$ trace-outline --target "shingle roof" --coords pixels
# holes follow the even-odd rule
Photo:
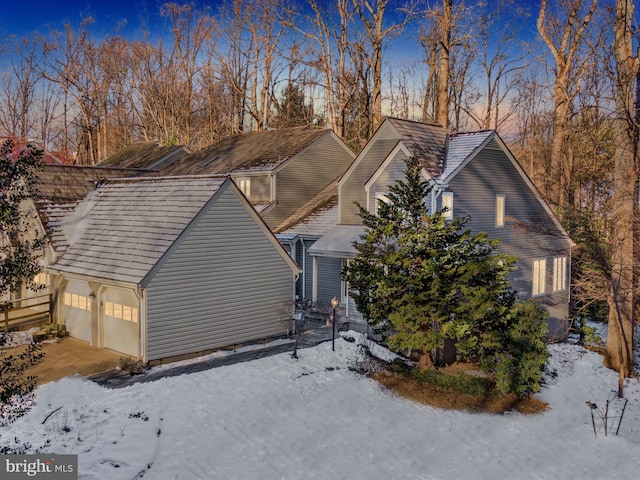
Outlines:
[[[387,119],[395,128],[400,136],[400,141],[422,162],[423,166],[432,177],[436,178],[441,175],[445,167],[445,153],[447,141],[447,131],[441,126],[388,117]]]
[[[95,166],[53,165],[44,165],[38,174],[37,185],[38,199],[56,204],[68,203],[83,199],[87,193],[95,188],[95,185],[100,179],[159,175],[157,173],[133,169],[126,169],[113,167]]]
[[[229,137],[214,145],[185,156],[163,170],[163,174],[170,175],[219,174],[225,174],[237,171],[273,169],[302,151],[323,135],[331,133],[329,129],[318,129],[310,130],[304,127],[277,130],[245,133]]]
[[[228,178],[220,176],[203,177],[163,177],[144,179],[123,179],[109,180],[94,191],[57,225],[69,240],[69,248],[54,266],[54,270],[116,281],[139,284]]]
[[[441,175],[441,179],[444,180],[452,173],[491,136],[496,132],[492,131],[480,131],[478,132],[464,133],[454,134],[450,136],[445,163],[445,167]]]
[[[323,235],[332,227],[338,223],[338,194],[337,181],[333,181],[326,187],[303,205],[274,229],[274,232],[289,235]]]
[[[64,251],[67,245],[67,241],[62,231],[57,228],[62,218],[75,208],[78,202],[85,198],[87,194],[95,188],[97,182],[106,178],[112,178],[146,176],[157,176],[156,172],[107,167],[76,166],[70,165],[45,165],[38,173],[38,178],[36,184],[37,192],[36,205],[42,223],[49,236],[49,239],[54,250],[59,251]]]
[[[187,148],[181,145],[171,146],[166,146],[160,145],[156,142],[142,142],[129,145],[99,163],[99,166],[110,167],[149,169],[161,170],[177,160],[191,153]]]

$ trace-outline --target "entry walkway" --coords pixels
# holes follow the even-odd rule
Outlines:
[[[132,375],[125,371],[118,369],[114,369],[87,377],[100,385],[112,388],[121,388],[137,383],[153,381],[162,378],[207,370],[212,368],[254,360],[260,358],[286,352],[293,352],[295,339],[273,341],[264,345],[251,345],[242,347],[235,351],[227,351],[221,350],[205,356],[158,366],[152,368],[144,374]],[[323,326],[316,329],[310,330],[300,335],[298,349],[310,347],[332,339],[332,328],[327,326]]]

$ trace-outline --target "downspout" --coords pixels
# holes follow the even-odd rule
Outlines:
[[[139,332],[139,349],[140,347],[139,355],[140,359],[145,363],[148,361],[147,356],[147,319],[146,304],[145,289],[140,286],[136,289],[135,294],[138,300],[139,308],[139,320],[138,324]]]
[[[312,302],[317,302],[317,256],[313,256],[313,268],[312,289]]]
[[[299,241],[301,241],[302,247],[302,286],[301,291],[302,295],[302,299],[306,299],[306,277],[308,273],[307,271],[306,264],[306,246],[303,238]]]

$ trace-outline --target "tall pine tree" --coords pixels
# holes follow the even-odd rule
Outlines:
[[[420,368],[433,367],[432,351],[443,345],[445,338],[455,339],[459,352],[470,359],[479,360],[484,369],[499,376],[499,385],[503,391],[536,390],[546,357],[544,313],[536,304],[519,304],[507,278],[515,259],[497,252],[498,240],[488,240],[486,233],[474,234],[464,228],[469,218],[446,219],[443,210],[430,213],[426,202],[432,187],[422,176],[420,163],[414,158],[407,160],[405,178],[391,186],[386,201],[378,201],[377,215],[359,207],[366,234],[355,244],[358,254],[342,272],[350,287],[350,293],[358,308],[372,325],[388,336],[389,346],[395,350],[410,350],[420,352]]]

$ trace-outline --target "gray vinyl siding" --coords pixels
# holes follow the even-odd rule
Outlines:
[[[317,265],[318,269],[317,276],[317,301],[324,305],[330,305],[331,300],[334,296],[339,300],[341,297],[341,280],[340,275],[342,263],[342,259],[338,258],[324,257],[317,257]]]
[[[276,174],[276,206],[263,215],[265,222],[272,228],[279,224],[346,170],[353,160],[353,155],[329,132],[319,138],[307,149],[299,154]]]
[[[244,176],[240,173],[234,175],[234,180],[237,185],[240,178],[246,178],[250,179],[250,191],[249,200],[253,203],[268,203],[271,199],[271,176],[267,175],[260,175]]]
[[[546,258],[545,294],[534,297],[549,310],[551,317],[550,330],[554,330],[556,322],[566,321],[568,314],[568,291],[569,281],[567,272],[567,290],[552,293],[553,271],[553,258],[557,256],[567,256],[567,271],[570,261],[570,241],[562,235],[534,193],[527,185],[501,149],[491,145],[477,154],[449,183],[449,191],[454,191],[453,210],[455,216],[470,216],[471,220],[467,225],[474,233],[487,232],[490,238],[500,239],[500,250],[516,257],[518,270],[510,275],[511,286],[518,291],[520,298],[531,298],[532,291],[533,261]],[[505,227],[496,227],[496,194],[505,194]],[[516,228],[516,222],[541,222],[552,234],[543,234]],[[439,197],[438,208],[441,208],[441,197]]]
[[[313,260],[312,256],[308,252],[309,247],[315,243],[315,240],[306,240],[305,243],[304,280],[305,284],[304,291],[304,298],[308,299],[312,299],[313,287]],[[302,265],[298,265],[302,268]]]
[[[399,180],[403,180],[405,177],[405,162],[407,157],[403,152],[399,152],[392,161],[388,163],[386,168],[379,175],[375,182],[370,186],[368,202],[370,212],[376,212],[376,197],[377,193],[389,193],[389,186],[394,184]]]
[[[398,142],[398,138],[392,139],[383,139],[377,140],[371,144],[365,156],[359,157],[359,163],[349,172],[349,176],[345,178],[340,190],[340,223],[356,225],[362,223],[358,214],[358,208],[353,202],[357,202],[366,208],[366,204],[367,200],[364,186]]]
[[[286,334],[288,325],[283,308],[292,298],[293,274],[291,269],[230,188],[223,193],[192,229],[147,285],[147,361],[201,351]]]

